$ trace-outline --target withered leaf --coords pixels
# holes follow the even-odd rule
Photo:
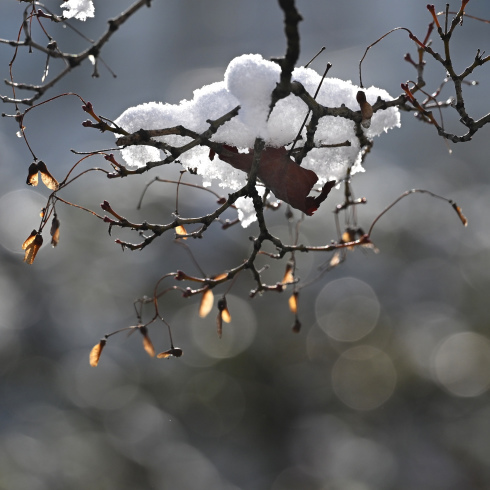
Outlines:
[[[23,249],[25,245],[25,253],[24,260],[28,265],[32,264],[39,250],[43,243],[42,235],[36,233],[36,234],[31,240],[31,236],[23,243]]]
[[[40,173],[41,173],[41,177],[42,181],[47,188],[51,190],[55,191],[59,189],[59,184],[55,178],[51,175],[47,168],[45,163],[42,161],[37,162],[37,167]]]
[[[95,367],[97,366],[103,349],[106,343],[106,339],[101,339],[99,343],[94,346],[91,351],[89,357],[90,366]]]
[[[315,172],[300,166],[288,156],[288,151],[283,147],[279,148],[267,147],[262,151],[258,172],[258,176],[265,186],[271,190],[277,198],[289,204],[294,208],[304,212],[308,215],[312,215],[326,198],[332,188],[337,184],[334,180],[325,183],[319,195],[315,197],[309,195],[318,178]],[[237,148],[223,144],[222,150],[219,154],[219,158],[235,168],[248,173],[251,169],[253,161],[253,150],[249,150],[248,154],[238,152]],[[215,154],[211,151],[210,158]]]
[[[214,303],[214,295],[211,289],[207,289],[203,294],[201,300],[199,310],[199,315],[202,319],[208,315],[212,308]]]
[[[37,186],[38,184],[38,168],[37,164],[34,162],[30,164],[28,171],[28,176],[26,182],[29,185],[33,186]]]

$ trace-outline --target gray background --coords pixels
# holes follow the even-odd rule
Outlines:
[[[100,221],[74,208],[60,207],[61,242],[54,250],[46,243],[32,267],[23,264],[20,244],[38,224],[38,214],[48,194],[45,188],[28,189],[24,183],[31,158],[11,119],[0,119],[0,272],[0,489],[164,489],[168,488],[360,490],[401,489],[482,489],[490,487],[490,439],[488,306],[489,214],[488,128],[479,132],[471,143],[448,146],[432,128],[403,113],[402,128],[376,139],[364,173],[353,178],[355,196],[366,196],[368,205],[359,210],[359,223],[366,229],[374,217],[400,193],[415,186],[455,199],[470,220],[465,230],[449,205],[420,194],[405,199],[378,223],[372,237],[381,253],[350,252],[347,262],[302,292],[300,306],[301,334],[291,334],[293,319],[287,308],[288,293],[247,299],[253,283],[243,275],[228,299],[233,319],[220,342],[215,335],[215,311],[203,320],[197,319],[197,300],[168,296],[164,313],[185,356],[167,361],[147,358],[138,335],[111,337],[97,370],[88,365],[88,351],[105,333],[134,324],[132,300],[152,292],[156,279],[177,266],[192,274],[197,272],[186,253],[165,236],[143,252],[121,252]],[[117,74],[116,80],[100,65],[100,78],[93,79],[87,62],[46,95],[72,91],[91,101],[98,113],[114,120],[125,108],[147,101],[179,102],[203,84],[220,80],[230,59],[244,53],[261,53],[264,57],[279,56],[286,50],[281,13],[275,1],[160,1],[142,10],[116,33],[101,55]],[[430,18],[424,1],[381,0],[340,2],[297,0],[302,16],[300,65],[305,63],[324,45],[327,51],[313,66],[321,73],[327,60],[334,65],[329,75],[358,82],[358,62],[367,46],[394,26],[405,26],[423,39]],[[77,98],[64,97],[29,113],[25,122],[30,145],[60,179],[77,160],[69,148],[85,151],[113,146],[113,138],[80,126],[86,117]],[[157,170],[140,178],[112,181],[95,172],[67,189],[62,196],[98,211],[105,198],[133,220],[167,222],[174,205],[174,188],[160,184],[150,189],[141,212],[135,207],[145,183],[153,176],[178,175],[178,167]],[[365,85],[378,85],[397,97],[402,83],[415,78],[414,70],[402,58],[408,50],[415,56],[415,48],[403,31],[392,34],[369,52],[363,71]],[[218,229],[199,242],[190,244],[201,266],[210,274],[239,263],[249,250],[248,236],[256,230],[234,227],[225,232]],[[460,70],[472,62],[477,48],[488,51],[489,26],[468,19],[453,38],[454,65]],[[331,210],[342,197],[337,192],[304,225],[302,239],[319,245],[336,238]],[[488,112],[489,69],[486,65],[474,74],[480,85],[466,89],[469,112],[476,118]],[[131,3],[95,1],[96,18],[76,25],[94,39],[105,29],[105,22]],[[14,65],[15,80],[39,83],[45,59],[22,51]],[[2,3],[0,38],[16,38],[24,5],[13,1]],[[181,214],[211,209],[213,203],[204,195],[183,191]],[[82,50],[86,45],[69,32],[45,23],[64,51]],[[442,68],[427,60],[427,90],[434,90],[444,76]],[[309,255],[299,260],[306,277],[329,257]],[[490,5],[470,1],[467,12],[490,19]],[[2,78],[7,78],[12,49],[2,44],[0,51]],[[157,326],[149,332],[160,351],[168,347],[166,332]],[[282,210],[270,218],[276,233],[288,237]],[[267,279],[274,282],[282,273],[284,264],[272,264]],[[448,128],[459,130],[456,118],[446,111],[443,118]],[[357,331],[371,315],[374,319],[358,339]],[[114,231],[114,235],[137,241],[137,236]],[[95,158],[83,168],[104,164]],[[12,113],[14,107],[4,104],[1,110]],[[47,6],[59,12],[57,1]]]

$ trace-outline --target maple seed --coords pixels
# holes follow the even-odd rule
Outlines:
[[[287,283],[290,283],[294,282],[294,263],[290,261],[286,264],[286,266],[285,273],[283,277],[282,282],[285,288]]]
[[[226,298],[222,297],[218,302],[217,306],[219,311],[217,318],[217,332],[218,338],[222,338],[222,324],[224,320],[227,324],[231,322],[231,316],[228,309],[227,304]]]
[[[217,305],[222,318],[226,323],[230,323],[231,321],[231,316],[228,309],[227,304],[226,298],[224,297],[219,300]]]
[[[34,162],[30,164],[28,171],[28,176],[26,182],[28,185],[33,186],[37,186],[38,184],[38,167],[36,162]]]
[[[42,245],[43,241],[42,235],[39,234],[34,230],[25,242],[24,242],[22,247],[25,251],[24,261],[28,264],[32,264],[39,250]]]
[[[202,296],[199,309],[199,316],[202,318],[206,317],[212,309],[214,301],[214,297],[213,293],[211,289],[206,289],[208,290],[205,290]]]
[[[22,249],[25,250],[34,240],[37,234],[37,230],[34,229],[30,234],[28,238],[23,242]]]
[[[94,346],[91,351],[89,357],[90,366],[95,367],[97,366],[103,349],[106,344],[106,339],[101,339],[99,343]]]
[[[291,312],[295,314],[297,313],[298,300],[298,296],[299,294],[297,291],[293,293],[293,294],[289,299],[289,307]]]
[[[59,242],[59,238],[60,230],[59,232],[60,226],[60,222],[57,217],[56,214],[53,218],[51,227],[50,234],[52,238],[51,243],[54,248]]]
[[[139,329],[140,332],[143,336],[143,347],[150,357],[154,357],[155,355],[155,351],[152,343],[148,335],[148,332],[146,327],[144,326],[140,326]]]
[[[39,161],[37,164],[38,169],[41,174],[41,177],[42,181],[47,188],[51,190],[55,191],[59,189],[59,184],[55,178],[51,175],[47,168],[45,163],[43,161]]]
[[[177,238],[181,238],[185,240],[189,237],[183,236],[180,235],[187,235],[187,232],[184,227],[185,226],[179,225],[175,228],[175,230],[177,237]]]
[[[456,203],[452,203],[452,206],[458,215],[462,223],[465,227],[468,225],[468,221],[466,217],[463,214],[461,209]]]
[[[293,332],[298,334],[301,328],[301,324],[298,318],[296,318],[295,322],[292,328]]]
[[[177,347],[172,347],[172,348],[166,351],[162,352],[157,355],[157,358],[164,358],[166,359],[172,357],[181,357],[183,353],[182,349],[181,349]]]

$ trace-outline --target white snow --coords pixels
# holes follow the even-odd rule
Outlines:
[[[71,18],[75,18],[79,20],[84,21],[89,17],[94,17],[94,6],[92,0],[68,0],[62,4],[61,3],[61,8],[70,9],[63,12],[63,17],[68,19]]]
[[[279,101],[267,120],[271,93],[279,80],[280,69],[277,64],[264,59],[258,54],[241,55],[231,61],[225,73],[224,80],[195,90],[192,101],[184,100],[176,105],[151,102],[127,109],[115,122],[130,133],[142,129],[158,129],[181,125],[197,132],[204,132],[208,127],[207,119],[217,119],[238,105],[242,106],[239,114],[219,129],[213,138],[216,142],[229,144],[240,149],[252,148],[256,137],[264,138],[267,146],[279,147],[291,145],[308,111],[306,106],[298,97],[291,95]],[[309,152],[301,165],[314,171],[319,177],[318,186],[332,179],[338,180],[344,177],[348,168],[353,165],[353,173],[364,170],[360,164],[360,148],[354,132],[354,123],[343,118],[327,116],[320,119],[315,141],[316,145],[340,143],[349,140],[353,146],[333,148],[316,148]],[[215,157],[213,161],[208,158],[209,148],[197,147],[179,156],[179,159],[186,168],[196,168],[206,187],[216,179],[221,187],[236,190],[246,183],[246,175]],[[355,111],[360,110],[356,97],[359,88],[350,82],[334,78],[326,78],[317,97],[318,103],[332,108],[344,105]],[[400,125],[400,116],[397,107],[374,113],[370,128],[365,131],[367,137],[372,138]],[[147,162],[161,159],[160,151],[151,147],[139,146],[122,149],[123,158],[129,166],[143,167]],[[312,69],[301,67],[293,70],[292,79],[300,82],[310,94],[314,94],[322,77]],[[249,199],[242,199],[237,205],[242,226],[248,226],[254,219],[253,208]],[[393,99],[386,91],[371,86],[365,92],[367,101],[373,105],[379,95],[385,100]],[[181,146],[191,139],[173,135],[156,138],[174,146]]]

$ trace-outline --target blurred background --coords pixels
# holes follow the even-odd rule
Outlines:
[[[357,490],[490,489],[490,349],[488,304],[490,287],[490,183],[488,127],[477,133],[471,143],[448,144],[410,114],[402,114],[402,127],[376,139],[365,164],[366,172],[353,177],[354,196],[367,198],[368,204],[358,208],[358,222],[365,230],[380,211],[408,188],[423,188],[455,200],[470,220],[466,229],[448,204],[417,193],[402,201],[378,222],[371,237],[381,253],[349,251],[347,261],[301,292],[299,310],[301,333],[292,333],[294,318],[287,306],[290,291],[248,299],[253,282],[242,274],[227,297],[233,322],[224,326],[223,339],[216,338],[216,309],[204,320],[197,316],[199,298],[183,299],[176,293],[162,303],[162,312],[172,327],[175,344],[185,350],[181,359],[153,360],[142,349],[141,336],[121,334],[110,338],[97,369],[89,367],[88,353],[103,335],[136,323],[132,301],[151,292],[158,277],[177,268],[198,274],[186,251],[164,236],[142,252],[123,252],[113,241],[118,237],[139,241],[137,236],[115,230],[110,238],[105,225],[84,211],[59,206],[61,240],[55,250],[46,241],[32,267],[23,263],[22,242],[39,223],[39,213],[49,193],[43,186],[28,188],[25,184],[30,155],[11,118],[0,118],[0,488],[5,490],[90,489]],[[100,78],[94,78],[87,62],[45,95],[75,92],[93,103],[97,113],[113,119],[130,106],[149,101],[179,102],[202,85],[221,80],[229,60],[245,52],[280,57],[285,51],[282,14],[276,1],[248,0],[165,0],[141,10],[116,33],[101,54],[118,78],[99,65]],[[358,62],[368,45],[396,25],[409,28],[422,40],[431,19],[423,1],[393,0],[325,2],[296,1],[302,15],[300,64],[305,64],[325,45],[326,51],[312,65],[319,73],[331,61],[330,75],[358,83]],[[24,122],[29,143],[59,181],[78,158],[69,150],[88,151],[113,147],[114,138],[80,126],[86,116],[78,99],[66,96],[29,113]],[[180,168],[176,165],[136,178],[110,181],[95,171],[63,191],[62,197],[97,211],[105,198],[130,220],[166,223],[175,207],[175,187],[156,183],[148,190],[141,211],[135,208],[146,183],[154,177],[176,178]],[[402,84],[417,77],[403,55],[417,52],[403,30],[389,36],[368,53],[363,70],[363,83],[384,88],[396,97]],[[189,246],[204,271],[210,275],[240,263],[247,255],[256,226],[214,230]],[[454,63],[458,71],[472,63],[477,49],[488,50],[490,26],[467,19],[452,41]],[[343,197],[337,190],[301,228],[300,243],[323,244],[337,238],[332,210]],[[465,89],[468,112],[476,119],[489,111],[490,68],[487,64],[473,74],[480,84]],[[106,28],[106,22],[132,3],[95,1],[96,18],[72,24],[96,40]],[[45,62],[42,56],[20,51],[13,67],[14,80],[40,84]],[[0,38],[16,39],[25,4],[12,0],[1,5]],[[181,189],[181,214],[211,211],[215,203],[207,193]],[[70,30],[44,23],[63,51],[78,52],[87,44]],[[313,278],[331,256],[309,254],[297,257],[301,279]],[[427,59],[426,90],[436,90],[446,73]],[[274,234],[289,238],[283,208],[268,216]],[[170,348],[166,330],[157,324],[149,332],[158,351]],[[0,45],[1,77],[7,79],[13,48]],[[470,2],[467,12],[490,20],[490,3]],[[285,265],[262,260],[270,265],[265,278],[273,283],[282,277]],[[456,117],[445,110],[445,127],[462,134]],[[104,160],[93,159],[79,167],[104,166]],[[59,2],[46,1],[47,7],[60,14]],[[2,111],[13,114],[15,107],[3,103]],[[48,81],[60,66],[51,63]],[[442,99],[453,94],[446,84]],[[6,85],[0,93],[12,95]],[[435,50],[442,49],[433,35]],[[437,12],[446,6],[438,0]]]

